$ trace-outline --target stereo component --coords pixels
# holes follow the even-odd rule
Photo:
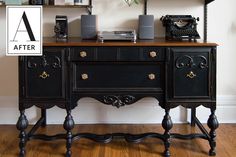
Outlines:
[[[97,19],[96,15],[81,15],[81,38],[84,39],[96,39],[97,35]]]
[[[99,31],[98,34],[98,40],[103,43],[105,41],[131,41],[135,43],[136,43],[137,35],[136,36],[136,31],[134,30],[122,30],[120,31]]]
[[[140,15],[139,18],[139,39],[154,39],[154,16],[152,15]]]

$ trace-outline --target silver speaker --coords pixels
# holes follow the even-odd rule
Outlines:
[[[95,39],[97,36],[97,30],[96,15],[81,15],[81,38],[84,39]]]
[[[139,18],[139,39],[154,39],[154,16],[152,15],[140,15]]]

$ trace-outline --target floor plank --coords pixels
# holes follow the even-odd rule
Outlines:
[[[82,140],[73,142],[72,149],[73,157],[161,157],[164,149],[162,141],[157,139],[148,139],[138,144],[130,144],[121,139],[117,139],[108,144],[100,144],[84,139],[80,139]],[[101,134],[105,133],[120,132],[134,133],[155,132],[163,133],[163,128],[159,125],[76,125],[73,131],[74,133],[78,132],[89,132]],[[173,157],[208,157],[209,144],[206,140],[198,139],[185,141],[176,139],[171,141],[171,152]],[[216,157],[235,157],[236,151],[236,124],[221,124],[217,132],[217,153]],[[61,140],[50,142],[36,140],[32,140],[27,143],[27,157],[63,157],[65,152],[65,141]],[[15,126],[4,125],[0,125],[0,157],[17,157],[18,153],[18,132]],[[189,125],[185,124],[175,125],[171,132],[186,133],[195,133],[200,130]],[[62,132],[65,132],[61,125],[50,125],[45,128],[40,128],[38,133],[46,133],[50,135]]]

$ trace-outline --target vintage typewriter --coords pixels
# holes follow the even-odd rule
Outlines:
[[[167,16],[162,16],[161,20],[163,24],[163,25],[166,29],[166,39],[169,40],[181,40],[186,39],[191,40],[195,40],[200,38],[199,34],[197,31],[197,21],[199,21],[199,18],[195,18],[190,15],[165,15]]]

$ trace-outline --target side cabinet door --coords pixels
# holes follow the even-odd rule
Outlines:
[[[26,57],[24,61],[25,69],[24,67],[25,73],[24,72],[25,91],[25,97],[28,98],[65,98],[64,71],[65,66],[64,65],[64,61],[65,49],[63,48],[51,48],[47,47],[49,48],[44,48],[43,52],[43,56],[37,57]]]
[[[169,89],[169,96],[171,96],[175,99],[180,98],[201,98],[205,99],[206,98],[210,98],[211,93],[211,63],[211,52],[212,48],[208,47],[188,47],[180,48],[182,47],[177,47],[175,48],[171,48],[170,51],[171,60],[169,65],[169,69],[171,78],[169,78],[169,81],[171,81]]]

